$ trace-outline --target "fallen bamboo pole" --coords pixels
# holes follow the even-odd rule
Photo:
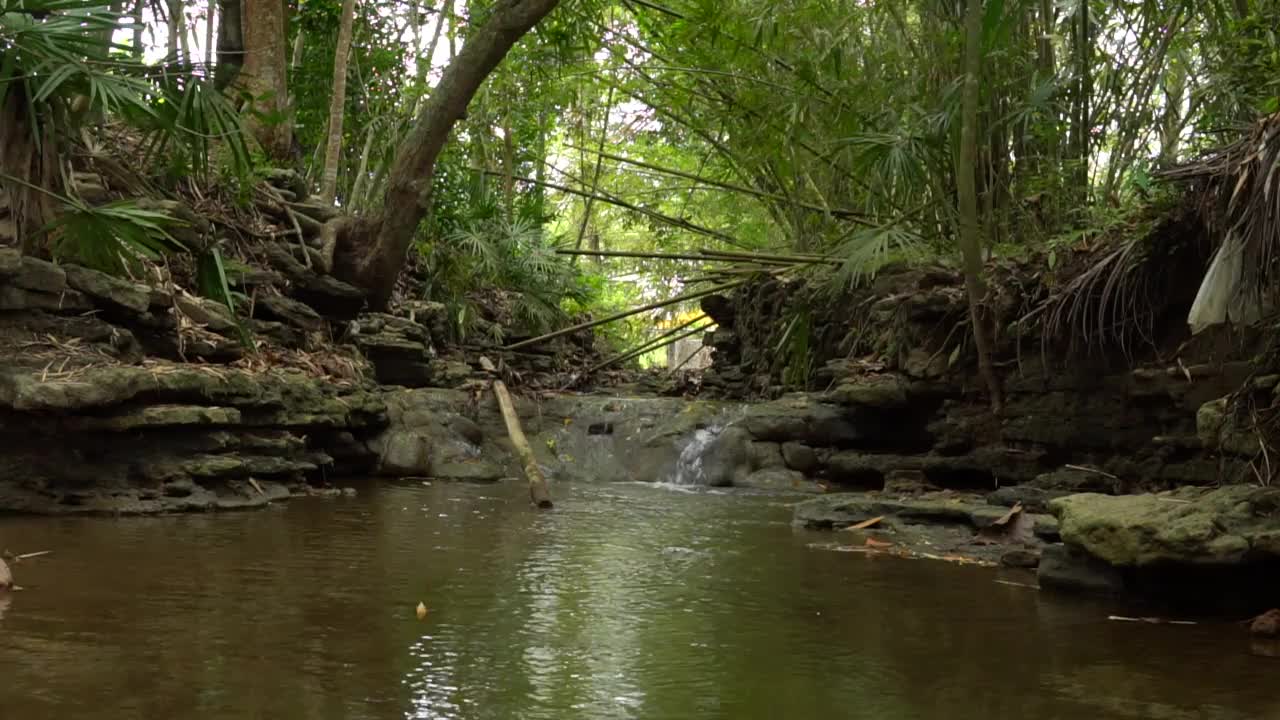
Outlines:
[[[741,258],[734,257],[720,257],[704,250],[697,253],[671,253],[636,251],[610,250],[557,249],[555,254],[577,256],[619,257],[628,258],[686,260],[709,262],[738,262]],[[758,260],[770,264],[781,264],[786,261],[774,259]],[[756,261],[753,257],[751,261]]]
[[[795,265],[804,264],[824,264],[839,265],[842,261],[827,257],[809,254],[799,254],[793,255],[773,253],[764,253],[702,249],[701,253],[710,259],[717,258],[723,258],[727,260],[741,260],[757,262],[770,261]]]
[[[602,319],[589,321],[506,346],[504,350],[512,350],[542,342],[574,332],[606,324],[647,311],[657,309],[689,300],[697,299],[743,285],[748,280],[736,280],[730,282],[675,297],[611,315]]]
[[[625,351],[600,362],[588,369],[584,375],[590,375],[597,371],[622,360],[626,357],[638,351],[642,353],[647,352],[646,347],[662,341],[682,331],[695,324],[708,319],[707,314],[702,314],[697,317],[674,328],[630,350]]]
[[[711,327],[714,323],[708,323],[675,337],[670,338],[652,346],[639,348],[623,355],[609,360],[610,364],[618,362],[624,362],[639,356],[645,353],[662,348],[706,330]],[[591,374],[606,364],[602,363],[587,371],[587,375]]]
[[[492,388],[505,423],[509,438],[521,461],[528,484],[531,500],[539,508],[547,509],[552,508],[553,504],[546,479],[524,434],[510,396],[504,382],[495,377],[492,382]],[[481,367],[493,373],[494,367],[488,359],[481,357]]]

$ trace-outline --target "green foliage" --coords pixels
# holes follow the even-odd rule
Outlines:
[[[138,125],[151,130],[151,157],[168,156],[170,173],[178,179],[193,173],[201,183],[209,183],[219,168],[217,161],[221,159],[234,178],[246,182],[254,166],[241,117],[227,97],[215,88],[212,80],[189,74],[160,73],[154,76],[155,100],[148,117],[134,118]]]
[[[139,260],[160,261],[166,253],[187,250],[182,244],[170,235],[167,228],[174,226],[176,221],[164,213],[139,207],[136,201],[122,201],[94,207],[70,198],[63,198],[65,205],[63,211],[48,229],[57,231],[57,240],[54,246],[54,257],[115,274],[122,274],[137,270]]]
[[[500,216],[475,219],[455,231],[442,242],[433,243],[423,250],[428,296],[449,306],[454,332],[463,339],[484,313],[484,301],[494,302],[493,290],[509,293],[500,302],[517,328],[531,334],[545,332],[566,318],[562,302],[584,304],[589,296],[589,287],[580,281],[574,269],[545,242],[541,229],[534,223],[519,219],[511,222]]]
[[[30,118],[38,122],[49,119],[48,114],[56,110],[62,117],[70,111],[70,100],[77,95],[87,97],[89,109],[109,113],[132,111],[144,114],[153,112],[147,101],[149,86],[140,76],[141,65],[107,57],[112,46],[108,39],[123,17],[96,0],[0,0],[0,86],[5,94],[18,92],[32,104]]]

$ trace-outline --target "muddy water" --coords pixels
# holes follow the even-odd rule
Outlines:
[[[12,596],[0,618],[0,718],[248,718],[297,719],[426,718],[586,720],[617,718],[872,718],[891,720],[1280,718],[1275,681],[1280,662],[1250,656],[1240,629],[1231,625],[1155,626],[1106,621],[1107,608],[1054,599],[995,582],[994,570],[821,551],[806,546],[817,538],[793,532],[786,498],[692,493],[643,485],[578,485],[558,487],[560,505],[553,513],[532,513],[520,488],[434,485],[371,488],[354,500],[296,502],[270,511],[218,516],[65,520],[0,518],[0,548],[54,553],[15,568],[25,590]],[[414,618],[419,599],[430,608],[425,621]]]

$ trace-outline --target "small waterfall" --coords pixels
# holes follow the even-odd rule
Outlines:
[[[706,475],[703,463],[703,457],[706,451],[717,439],[724,426],[717,425],[702,429],[697,429],[691,440],[682,450],[678,458],[675,469],[669,482],[676,485],[706,485]]]

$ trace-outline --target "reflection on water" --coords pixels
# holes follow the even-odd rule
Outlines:
[[[786,498],[683,492],[643,485],[560,485],[555,512],[532,512],[522,488],[436,485],[383,487],[352,500],[300,502],[263,512],[216,516],[108,519],[0,519],[0,548],[55,551],[18,569],[24,590],[0,609],[0,711],[5,718],[438,718],[442,719],[787,718],[872,717],[887,720],[987,720],[991,718],[1214,720],[1280,718],[1273,680],[1277,661],[1252,655],[1241,629],[1226,623],[1176,627],[1106,622],[1107,608],[1065,602],[994,582],[993,570],[814,551],[791,529]],[[420,599],[431,609],[423,622],[413,612]]]

